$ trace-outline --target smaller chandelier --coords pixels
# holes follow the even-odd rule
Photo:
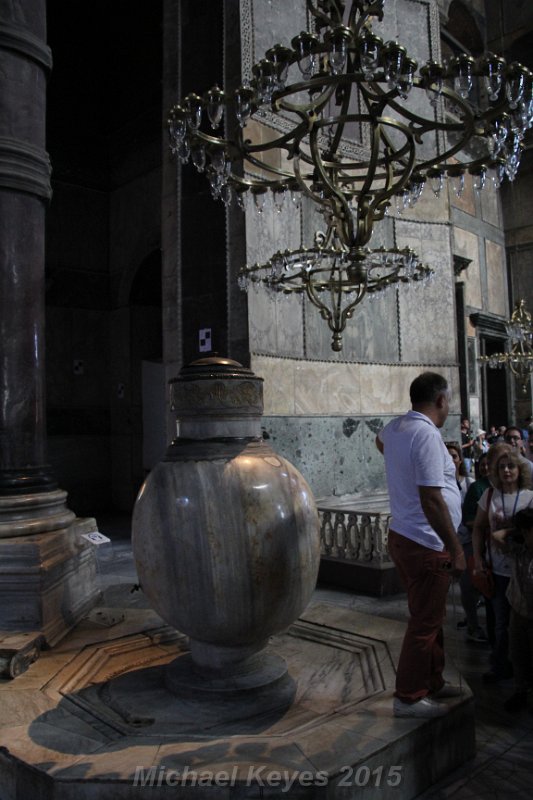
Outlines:
[[[241,290],[248,291],[251,285],[255,290],[262,284],[272,296],[277,293],[290,294],[305,293],[313,305],[317,307],[333,334],[332,349],[337,352],[342,350],[342,332],[357,306],[368,293],[371,298],[388,290],[410,284],[421,285],[429,281],[435,272],[420,262],[415,252],[410,248],[356,248],[350,252],[335,240],[334,227],[330,226],[326,234],[319,232],[315,233],[314,247],[276,252],[266,263],[243,267],[238,276],[238,284]]]
[[[520,383],[523,393],[526,394],[533,370],[533,328],[531,314],[525,309],[525,300],[520,300],[515,303],[515,308],[510,319],[506,324],[506,329],[510,344],[510,349],[506,352],[479,357],[478,361],[483,364],[487,364],[489,368],[500,368],[507,367]]]

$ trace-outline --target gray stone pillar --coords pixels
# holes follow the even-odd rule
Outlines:
[[[44,225],[45,203],[51,196],[49,159],[45,150],[45,94],[47,74],[51,66],[51,53],[45,43],[45,3],[41,0],[26,0],[19,2],[0,0],[0,72],[3,76],[0,97],[0,442],[0,494],[57,489],[53,478],[45,464],[43,331],[44,327]]]
[[[0,0],[0,431],[0,630],[37,630],[51,643],[60,638],[96,599],[93,547],[80,537],[82,532],[95,529],[94,520],[78,520],[66,504],[66,493],[59,489],[46,461],[44,343],[44,262],[45,208],[51,196],[49,160],[45,148],[46,82],[53,58],[46,44],[46,0]]]

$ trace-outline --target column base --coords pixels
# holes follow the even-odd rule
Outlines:
[[[69,512],[75,520],[61,529],[43,533],[29,534],[26,528],[24,535],[15,532],[9,537],[0,538],[0,633],[11,632],[23,632],[42,633],[45,645],[52,646],[65,636],[90,610],[96,603],[100,596],[97,579],[95,547],[81,535],[97,530],[96,522],[93,518],[77,519],[73,513]],[[19,530],[18,522],[14,522],[14,529]]]
[[[44,532],[59,530],[71,524],[76,517],[74,513],[66,506],[67,492],[57,489],[53,491],[29,493],[17,495],[0,496],[0,539],[38,534]]]

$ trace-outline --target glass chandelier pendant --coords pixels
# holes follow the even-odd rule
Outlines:
[[[171,152],[184,164],[190,161],[208,177],[213,197],[242,209],[254,207],[260,215],[267,206],[279,214],[295,214],[305,196],[323,215],[327,228],[312,245],[284,254],[284,269],[270,263],[242,268],[240,286],[264,287],[271,294],[305,292],[330,327],[335,351],[342,348],[342,332],[358,301],[426,277],[432,272],[409,268],[405,251],[388,251],[388,255],[367,249],[375,226],[389,212],[403,213],[417,202],[427,181],[435,197],[441,196],[447,178],[459,197],[468,172],[477,191],[483,190],[488,175],[494,188],[517,177],[526,131],[533,126],[533,74],[522,65],[491,53],[475,59],[463,52],[443,63],[431,61],[419,66],[398,41],[385,42],[371,30],[373,18],[383,19],[384,2],[329,0],[325,3],[307,0],[308,17],[314,28],[292,36],[289,43],[276,44],[251,68],[250,78],[229,94],[215,85],[202,96],[191,92],[170,110],[168,126]],[[364,141],[356,160],[349,144]],[[380,270],[394,263],[394,271],[381,274]]]

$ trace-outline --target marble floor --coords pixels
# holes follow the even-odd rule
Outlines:
[[[513,689],[511,681],[495,685],[484,685],[481,674],[487,669],[488,651],[486,644],[466,642],[464,630],[456,625],[462,618],[458,586],[453,586],[450,592],[446,627],[447,659],[453,663],[473,692],[475,697],[477,754],[475,758],[418,796],[424,800],[489,800],[524,800],[533,796],[533,713],[508,714],[504,711],[503,703]],[[131,551],[129,523],[128,517],[98,517],[98,530],[110,537],[111,543],[98,546],[98,574],[103,594],[101,606],[119,608],[146,608],[146,601],[141,591],[136,590],[137,577]],[[311,605],[322,603],[334,604],[342,608],[403,622],[407,616],[405,595],[377,598],[325,586],[318,586],[313,596]]]
[[[467,642],[463,629],[456,626],[463,619],[458,586],[453,585],[449,597],[446,627],[447,656],[454,664],[474,693],[476,708],[476,728],[477,756],[419,796],[420,800],[516,800],[529,800],[533,795],[533,713],[508,714],[503,707],[504,700],[513,692],[512,680],[495,685],[487,685],[482,682],[482,675],[488,667],[488,646],[480,643]],[[101,546],[98,561],[100,577],[104,591],[104,605],[116,606],[126,603],[142,606],[146,603],[141,592],[131,590],[137,580],[131,552],[128,520],[120,517],[98,518],[99,530],[111,538],[113,543]],[[403,621],[407,618],[406,598],[402,594],[380,599],[326,586],[318,586],[310,604],[326,602],[388,619]]]

